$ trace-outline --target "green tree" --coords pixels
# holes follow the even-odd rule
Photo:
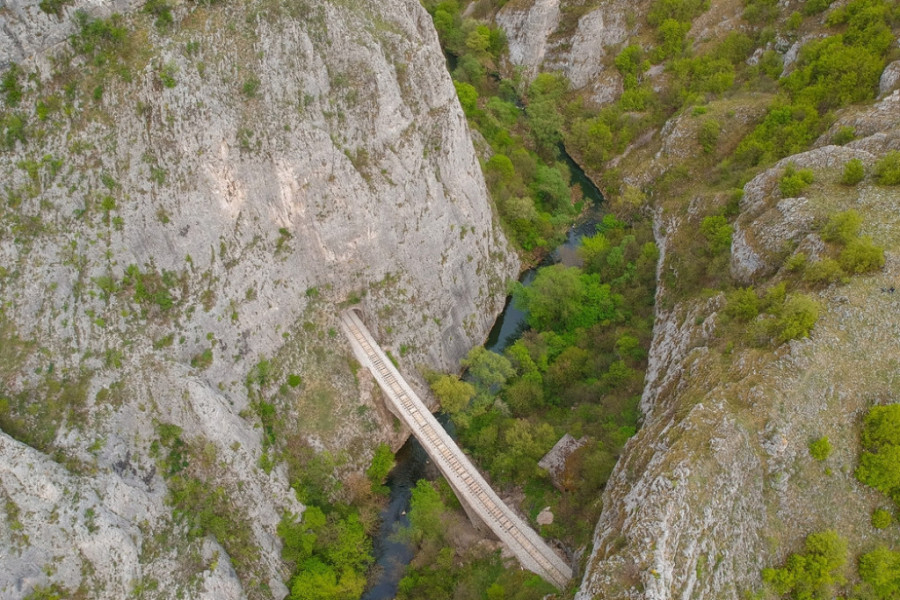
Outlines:
[[[886,529],[892,524],[893,520],[891,512],[881,508],[877,508],[873,513],[871,517],[871,523],[874,528],[879,529]]]
[[[832,447],[826,435],[816,440],[810,442],[808,447],[811,456],[818,461],[824,461],[832,454]]]
[[[477,112],[478,93],[475,87],[469,83],[454,81],[454,85],[461,105],[466,116],[471,117]]]
[[[466,358],[461,361],[461,365],[468,370],[468,374],[472,378],[476,385],[485,390],[489,390],[504,383],[516,373],[507,357],[488,351],[482,346],[475,346],[469,352]]]
[[[863,236],[849,242],[841,252],[839,258],[839,263],[844,270],[851,274],[860,274],[875,271],[880,269],[884,266],[885,260],[884,251],[883,247],[875,245],[869,236]]]
[[[411,492],[409,520],[413,540],[419,543],[425,540],[434,541],[444,540],[445,535],[444,526],[445,516],[448,510],[438,492],[431,483],[426,480],[419,480]]]
[[[805,542],[805,552],[801,554],[791,554],[784,567],[762,569],[762,580],[771,585],[777,594],[788,595],[799,600],[831,600],[833,586],[842,584],[846,581],[842,572],[847,560],[847,541],[834,531],[829,530],[809,535]]]
[[[781,192],[784,197],[798,197],[814,180],[814,175],[811,169],[802,169],[798,170],[791,164],[787,166],[784,174],[779,182],[779,187]]]
[[[860,456],[860,463],[856,471],[856,476],[861,482],[877,489],[892,498],[895,502],[900,503],[900,404],[892,404],[883,406],[874,406],[865,417],[861,439],[863,450]]]
[[[861,556],[859,560],[859,573],[862,580],[871,586],[878,599],[892,600],[900,596],[900,552],[892,551],[884,546],[880,546],[874,550]]]
[[[720,254],[729,250],[732,242],[733,228],[722,215],[706,216],[701,222],[700,231],[707,241],[708,248],[711,254],[715,255]]]
[[[452,415],[457,413],[465,409],[475,394],[475,389],[473,385],[467,382],[463,381],[456,375],[442,375],[431,384],[431,389],[439,400],[443,410]]]
[[[698,131],[698,140],[705,153],[710,153],[716,148],[721,128],[719,122],[713,119],[707,119],[702,124]]]
[[[389,445],[385,443],[382,443],[377,446],[370,465],[366,471],[366,475],[375,491],[386,491],[381,485],[395,464],[394,457]]]
[[[847,162],[844,166],[843,174],[841,180],[841,184],[849,186],[854,186],[864,179],[865,173],[864,165],[860,159],[854,158]]]
[[[745,288],[739,288],[728,294],[724,313],[728,316],[746,322],[756,318],[759,313],[759,298],[754,288],[752,286]]]
[[[862,221],[861,217],[856,210],[852,209],[832,215],[820,233],[823,240],[846,245],[858,236]]]
[[[900,151],[893,150],[887,153],[877,161],[874,170],[875,179],[879,185],[896,185],[900,184]]]
[[[819,315],[819,306],[817,302],[808,296],[801,294],[792,294],[786,298],[775,325],[775,338],[777,342],[782,343],[794,339],[807,338]]]

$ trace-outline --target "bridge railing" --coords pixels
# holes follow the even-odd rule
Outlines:
[[[457,445],[441,426],[373,339],[356,311],[352,309],[342,315],[342,327],[359,361],[370,370],[401,419],[412,431],[458,495],[517,557],[524,567],[540,575],[560,588],[564,587],[572,577],[571,568],[525,523],[501,500]]]

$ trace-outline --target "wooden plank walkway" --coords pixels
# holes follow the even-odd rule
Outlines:
[[[403,378],[374,340],[355,310],[351,309],[341,315],[341,325],[359,361],[369,369],[394,407],[394,411],[411,430],[464,504],[474,511],[477,515],[513,553],[525,568],[538,574],[562,590],[572,577],[572,569],[544,541],[536,532],[516,515],[496,494]]]

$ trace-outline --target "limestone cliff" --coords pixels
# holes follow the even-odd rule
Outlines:
[[[603,510],[576,599],[611,598],[743,598],[762,589],[761,568],[782,563],[810,532],[833,528],[848,538],[851,557],[882,543],[897,543],[896,531],[878,531],[869,523],[872,510],[890,501],[856,481],[860,419],[872,404],[896,401],[900,331],[895,290],[900,272],[897,213],[900,195],[895,187],[877,185],[871,176],[875,161],[900,147],[897,62],[886,66],[876,100],[836,111],[834,124],[807,151],[790,155],[741,185],[729,266],[734,284],[766,287],[791,277],[784,260],[801,252],[814,261],[826,248],[817,232],[832,213],[853,208],[863,217],[862,233],[886,249],[885,269],[810,290],[821,311],[810,337],[774,348],[728,343],[725,294],[708,291],[686,295],[676,284],[685,274],[686,253],[704,215],[720,209],[728,199],[689,182],[711,176],[710,162],[697,142],[702,115],[721,124],[716,152],[726,156],[763,116],[771,95],[737,92],[678,112],[660,127],[641,136],[608,162],[626,184],[650,189],[668,173],[682,173],[684,197],[653,193],[656,238],[663,255],[660,263],[657,316],[642,402],[643,427],[628,443],[603,494]],[[615,101],[622,92],[622,78],[612,61],[626,43],[650,48],[658,42],[643,16],[652,3],[524,1],[507,2],[495,18],[509,35],[510,61],[531,76],[541,71],[563,71],[580,97],[601,106]],[[723,38],[730,29],[748,31],[740,3],[711,1],[708,11],[695,19],[688,34],[697,52]],[[767,44],[789,74],[803,42],[822,34],[826,17],[816,16],[807,21],[805,38],[777,36]],[[797,198],[785,197],[778,185],[788,166],[812,170],[815,182]],[[853,158],[861,160],[868,176],[856,187],[840,185],[842,167]],[[808,442],[826,435],[836,450],[823,464],[810,457]],[[671,75],[655,65],[641,75],[655,89],[662,89]],[[856,139],[840,147],[832,141],[841,130],[855,131]],[[779,2],[784,18],[799,5]],[[746,61],[754,65],[763,53],[760,49]]]
[[[291,493],[284,464],[270,464],[253,398],[265,398],[305,445],[346,452],[352,468],[364,467],[376,442],[397,437],[369,383],[358,381],[346,342],[336,333],[338,310],[353,303],[362,306],[371,329],[411,374],[418,365],[451,369],[468,348],[484,339],[519,264],[495,224],[478,163],[428,15],[415,0],[252,2],[175,6],[170,24],[149,11],[129,13],[95,39],[72,23],[78,9],[105,18],[129,3],[63,3],[59,16],[44,13],[29,0],[4,7],[0,62],[17,62],[19,98],[7,97],[0,164],[3,202],[0,212],[0,424],[0,497],[0,598],[22,598],[38,584],[58,583],[87,597],[283,597],[285,576],[275,529],[282,511],[302,509]],[[167,483],[157,461],[181,443],[190,449],[191,464],[235,523],[246,529],[252,552],[229,565],[226,539],[193,538],[166,503]]]

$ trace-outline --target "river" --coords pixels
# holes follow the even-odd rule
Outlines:
[[[428,469],[428,458],[423,448],[413,436],[396,454],[396,465],[388,476],[386,484],[390,490],[388,505],[381,513],[381,525],[374,542],[377,578],[360,600],[392,600],[396,595],[399,582],[414,554],[413,549],[396,537],[396,531],[408,525],[411,491],[419,479],[431,479],[435,469]],[[580,266],[580,261],[576,251],[582,237],[593,234],[601,216],[602,194],[561,146],[561,155],[568,165],[571,173],[570,185],[579,185],[588,206],[567,233],[566,241],[552,251],[540,266],[524,271],[518,280],[527,287],[533,281],[539,267],[559,263],[571,266]],[[519,338],[526,328],[527,314],[517,309],[509,296],[502,314],[498,316],[485,344],[486,349],[499,353]],[[455,440],[450,420],[439,413],[438,420]]]

